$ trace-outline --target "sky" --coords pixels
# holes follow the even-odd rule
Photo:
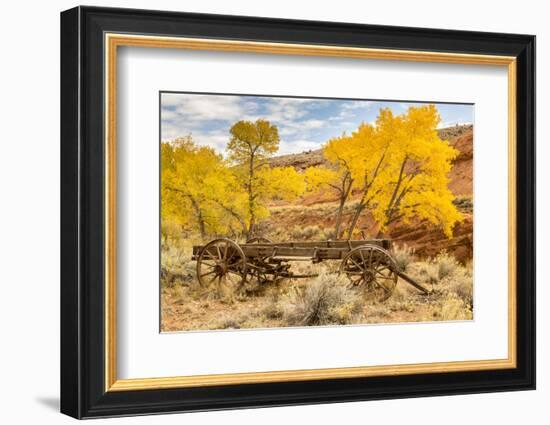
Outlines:
[[[318,149],[327,141],[344,133],[351,134],[362,122],[369,123],[375,121],[380,108],[391,108],[394,114],[401,114],[411,106],[421,106],[421,103],[408,102],[301,98],[255,96],[194,94],[184,93],[161,93],[161,140],[166,141],[191,134],[195,143],[212,147],[220,154],[224,154],[226,145],[229,140],[229,130],[234,123],[240,120],[254,121],[259,118],[266,119],[278,127],[280,139],[278,155],[301,152]],[[474,105],[434,103],[437,107],[441,117],[441,128],[459,124],[474,123]]]

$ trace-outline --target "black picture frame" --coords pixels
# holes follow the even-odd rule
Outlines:
[[[61,412],[76,418],[82,418],[322,403],[535,389],[535,37],[530,35],[491,33],[290,20],[123,9],[77,7],[61,13]],[[288,382],[111,392],[105,392],[104,291],[104,181],[105,171],[104,156],[104,32],[113,32],[288,43],[513,56],[517,58],[517,309],[517,367],[512,369]]]

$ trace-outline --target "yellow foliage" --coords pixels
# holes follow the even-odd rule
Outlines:
[[[324,186],[333,184],[338,185],[342,178],[342,174],[343,174],[341,169],[331,169],[323,167],[309,167],[305,170],[304,177],[307,192],[315,192]]]
[[[241,193],[235,191],[238,185],[235,177],[221,156],[210,147],[199,147],[194,144],[190,136],[167,143],[163,143],[161,147],[161,204],[163,220],[168,219],[198,229],[203,237],[207,233],[226,233],[233,229],[239,227],[238,212],[238,201],[243,198]],[[235,208],[235,215],[228,214],[227,210]]]
[[[276,198],[290,200],[302,194],[305,189],[305,184],[303,179],[293,167],[280,167],[270,168],[267,159],[278,150],[279,138],[277,127],[268,121],[260,119],[254,122],[246,121],[239,121],[230,128],[231,138],[227,146],[230,161],[234,164],[234,171],[240,186],[240,190],[246,194],[246,198],[243,202],[246,211],[245,218],[247,228],[246,232],[249,236],[254,233],[254,229],[258,221],[269,216],[269,211],[265,204],[267,200]]]
[[[254,123],[240,121],[231,128],[231,137],[227,147],[229,160],[225,160],[210,147],[200,147],[194,144],[190,135],[161,145],[161,206],[163,219],[178,223],[191,230],[198,230],[203,238],[208,234],[238,235],[251,233],[254,224],[270,215],[265,203],[271,199],[280,199],[291,200],[303,193],[305,189],[304,178],[292,167],[269,167],[267,157],[278,149],[278,133],[276,127],[263,120],[259,120]]]
[[[305,191],[315,192],[323,186],[330,187],[339,197],[335,232],[337,239],[344,233],[341,229],[344,206],[352,192],[361,194],[347,229],[347,235],[358,235],[356,225],[359,217],[365,211],[371,214],[383,232],[395,220],[409,221],[414,218],[426,220],[441,227],[447,236],[452,236],[453,226],[463,218],[453,203],[454,196],[448,187],[449,179],[448,175],[458,151],[437,136],[437,129],[440,119],[437,109],[434,105],[411,107],[405,114],[395,115],[388,109],[381,109],[375,123],[362,123],[352,134],[329,140],[323,147],[323,154],[330,164],[325,167],[310,167],[302,175],[292,167],[270,167],[268,160],[279,148],[278,128],[266,120],[240,121],[231,126],[227,148],[227,160],[210,148],[196,146],[190,136],[161,145],[162,189],[162,216],[193,230],[198,230],[203,237],[207,234],[253,234],[256,223],[269,216],[267,201],[275,199],[293,200]]]
[[[355,213],[347,233],[353,235],[357,219],[364,209],[370,211],[382,231],[393,221],[400,219],[406,222],[415,217],[427,220],[441,227],[447,236],[452,236],[453,225],[463,218],[453,203],[454,196],[448,188],[449,179],[448,175],[458,151],[437,136],[437,129],[440,119],[437,109],[433,104],[420,107],[412,107],[402,115],[394,116],[390,109],[381,109],[376,122],[372,124],[363,124],[350,136],[345,135],[327,142],[323,149],[324,157],[338,167],[339,173],[350,172],[353,183],[353,189],[361,193],[361,198],[355,209]],[[335,172],[317,173],[311,172],[311,181],[318,186],[319,180],[334,181]]]
[[[229,160],[239,164],[245,164],[255,163],[254,165],[278,151],[279,145],[279,136],[277,127],[266,120],[259,119],[255,122],[245,121],[239,121],[232,126],[230,130],[231,138],[227,146],[227,150],[229,153]]]

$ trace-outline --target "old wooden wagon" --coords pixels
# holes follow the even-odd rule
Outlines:
[[[301,261],[309,261],[317,263],[329,260],[339,260],[339,273],[347,275],[351,287],[360,287],[377,299],[381,301],[391,296],[397,284],[399,277],[424,293],[429,293],[426,289],[399,270],[390,253],[391,239],[356,240],[281,242],[274,243],[264,238],[254,238],[243,244],[239,244],[229,239],[222,238],[213,240],[205,245],[194,246],[192,259],[197,261],[197,278],[201,285],[208,286],[214,284],[241,287],[246,283],[254,282],[264,284],[287,278],[307,278],[316,276],[316,274],[297,274],[292,272],[290,262]]]

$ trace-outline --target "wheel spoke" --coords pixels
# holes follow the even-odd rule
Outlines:
[[[381,279],[394,281],[395,280],[394,277],[390,276],[379,276],[375,278],[377,279]]]
[[[391,271],[391,269],[385,265],[381,265],[383,266],[376,268],[376,272],[378,273],[382,273],[383,270],[386,270]]]
[[[361,270],[363,270],[363,267],[353,259],[353,257],[348,258]]]
[[[389,288],[377,281],[373,281],[377,284],[376,285],[387,293],[391,292],[392,289]]]
[[[391,256],[384,250],[376,246],[365,245],[350,250],[343,260],[340,268],[341,272],[346,273],[350,283],[350,287],[361,287],[364,292],[374,299],[380,302],[386,300],[393,292],[397,283],[397,277],[391,264]]]
[[[370,249],[369,256],[369,262],[368,267],[370,268],[372,264],[373,250],[374,249]]]
[[[381,257],[378,253],[376,256],[375,254],[373,261],[372,266],[371,266],[373,270],[376,270],[380,264]]]
[[[369,268],[368,264],[366,264],[364,256],[363,251],[362,249],[359,249],[359,253],[362,261],[363,266],[362,269],[364,270]]]
[[[375,272],[376,275],[387,277],[395,277],[397,276],[392,269],[387,268],[383,268],[381,269],[377,269]]]
[[[361,274],[356,274],[352,275],[353,277],[354,278],[350,277],[350,280],[354,280],[355,278],[355,281],[359,281],[364,280],[364,278],[363,273],[359,273]]]
[[[215,283],[219,288],[223,285],[238,285],[246,280],[245,274],[247,263],[241,247],[232,241],[227,239],[216,239],[205,245],[197,261],[197,278],[202,285],[211,285]]]
[[[235,252],[233,249],[230,254],[229,258],[226,259],[227,263],[231,263],[230,262],[235,256]]]

